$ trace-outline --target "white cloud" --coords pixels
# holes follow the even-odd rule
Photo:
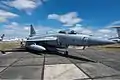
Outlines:
[[[16,26],[20,25],[16,22],[11,22],[12,25]]]
[[[25,25],[22,25],[16,22],[11,22],[11,23],[3,26],[4,28],[4,29],[0,31],[0,35],[1,34],[5,33],[6,36],[4,37],[9,38],[16,38],[14,37],[24,38],[29,36],[29,30],[30,26],[27,25],[27,27],[25,23]],[[37,35],[39,34],[40,35],[44,35],[45,34],[49,31],[55,30],[55,29],[48,26],[40,26],[42,25],[35,26],[33,25],[36,31]]]
[[[9,9],[8,5],[7,7],[1,0],[0,4],[0,8],[5,9]]]
[[[0,22],[6,22],[8,20],[4,17],[1,17],[0,15]]]
[[[72,12],[62,15],[54,14],[50,14],[48,15],[48,19],[54,19],[59,21],[64,24],[62,25],[64,26],[73,26],[78,23],[82,21],[82,19],[80,18],[78,18],[78,16],[77,12]]]
[[[106,38],[104,39],[115,37],[117,36],[116,30],[112,29],[103,29],[105,28],[97,30],[94,34],[95,36],[100,37],[101,35],[101,38]]]
[[[97,31],[103,33],[108,33],[113,32],[109,29],[101,29]]]
[[[120,20],[116,21],[115,21],[110,25],[120,25]]]
[[[29,27],[24,27],[24,30],[28,31],[29,29]]]
[[[12,22],[8,24],[3,26],[4,28],[0,33],[1,34],[5,33],[3,34],[7,35],[4,37],[9,38],[21,37],[24,38],[28,35],[29,32],[25,30],[24,31],[24,27],[27,27],[24,25],[20,25],[20,24],[16,22]]]
[[[76,24],[77,27],[82,27],[82,25],[80,24]]]
[[[87,28],[79,24],[78,23],[75,27],[71,27],[70,30],[74,30],[78,32],[79,33],[81,33],[87,35],[91,35],[97,38],[102,38],[107,39],[112,37],[116,37],[117,35],[116,30],[114,29],[106,29],[106,28],[94,30],[94,29]]]
[[[33,10],[39,6],[40,5],[42,5],[45,0],[12,0],[10,1],[5,2],[4,0],[4,2],[5,4],[11,7],[13,7],[19,10],[23,10],[29,15],[31,15]]]
[[[79,33],[90,35],[94,32],[93,31],[89,29],[85,28],[80,24],[76,24],[76,26],[69,29],[72,30],[77,31]]]
[[[72,27],[70,27],[70,30],[74,30],[78,32],[79,33],[90,35],[93,35],[93,37],[102,38],[107,39],[112,37],[116,37],[117,36],[116,31],[115,29],[105,29],[107,28],[98,29],[96,30],[85,27],[80,24],[76,24],[76,26]],[[22,25],[16,22],[11,22],[10,24],[6,25],[4,25],[5,29],[0,32],[0,34],[1,34],[5,33],[7,37],[8,36],[14,36],[17,37],[15,36],[20,37],[27,37],[29,34],[29,26],[25,26],[28,24],[25,25]],[[35,28],[37,34],[42,35],[43,35],[47,33],[56,33],[56,32],[60,31],[60,29],[50,28],[52,27],[46,26],[40,26],[42,25],[35,26],[33,25]]]
[[[15,17],[19,15],[13,13],[2,10],[0,10],[0,16],[5,17]]]
[[[8,21],[8,19],[17,17],[20,16],[16,14],[11,12],[8,12],[4,10],[0,10],[0,22],[4,22]]]
[[[20,25],[16,22],[12,22],[8,25],[4,25],[4,27],[10,29],[14,29],[18,27]]]
[[[120,26],[120,20],[116,21],[114,21],[107,26],[106,28],[118,27]]]
[[[102,29],[100,29],[95,32],[95,36],[102,36],[102,38],[106,38],[117,37],[117,34],[116,29],[110,27],[113,27],[118,26],[116,27],[120,26],[120,20],[116,21],[114,21],[104,28]],[[97,32],[97,33],[96,34],[96,32]]]
[[[48,17],[48,19],[59,19],[59,15],[55,14],[49,14]]]

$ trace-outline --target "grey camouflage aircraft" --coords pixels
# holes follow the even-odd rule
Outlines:
[[[49,34],[41,36],[36,35],[36,33],[32,25],[30,25],[30,34],[26,41],[24,41],[25,45],[21,47],[24,48],[27,52],[27,50],[31,50],[35,51],[44,52],[48,51],[51,52],[60,52],[58,51],[64,52],[65,55],[68,55],[68,47],[71,46],[83,46],[83,51],[86,47],[87,46],[92,46],[103,45],[114,44],[118,42],[111,39],[101,39],[91,36],[87,35],[79,34],[73,31],[72,31],[68,33],[67,33],[64,31],[60,31],[59,33],[55,34],[50,34],[49,36]],[[3,53],[8,52],[6,51],[0,51]],[[23,43],[24,42],[21,42],[22,45]],[[18,51],[20,51],[19,49]]]
[[[64,32],[65,31],[60,31],[60,32],[56,34],[48,35],[48,34],[44,36],[36,36],[35,37],[36,33],[32,25],[31,26],[30,30],[30,34],[29,36],[25,42],[25,48],[38,51],[58,51],[60,49],[64,49],[63,52],[64,50],[64,54],[68,55],[68,48],[70,45],[73,46],[84,46],[83,48],[84,50],[86,46],[95,46],[100,45],[115,44],[116,42],[117,41],[103,39],[99,39],[91,36],[80,34],[78,34],[73,31],[72,31],[68,33]]]

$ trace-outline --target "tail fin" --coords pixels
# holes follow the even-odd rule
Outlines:
[[[0,41],[2,41],[5,35],[6,34],[2,34]]]
[[[30,25],[30,33],[29,37],[32,37],[36,35],[36,33],[32,25]]]
[[[120,38],[120,27],[116,28],[117,30],[118,37]]]
[[[116,26],[112,28],[116,28],[117,34],[119,39],[120,37],[120,26],[116,27]]]

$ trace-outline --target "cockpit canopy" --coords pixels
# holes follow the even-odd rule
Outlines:
[[[59,31],[58,33],[66,34],[66,31]]]
[[[77,34],[77,32],[73,30],[72,29],[69,33],[68,31],[68,34]]]
[[[76,31],[72,30],[70,31],[60,31],[57,33],[68,34],[78,34]]]

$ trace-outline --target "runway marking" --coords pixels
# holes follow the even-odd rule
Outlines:
[[[12,66],[16,63],[21,59],[21,57],[19,58],[12,63],[11,64],[0,71],[0,74],[7,70],[8,68]],[[1,74],[0,76],[1,78]]]
[[[43,63],[41,76],[41,80],[44,80],[44,75],[45,63],[45,54],[43,54],[44,60],[43,58]]]
[[[44,80],[70,80],[79,79],[83,79],[88,78],[86,79],[90,78],[86,75],[73,64],[58,64],[54,65],[45,65],[44,76]]]
[[[0,72],[6,68],[7,67],[0,67]]]

